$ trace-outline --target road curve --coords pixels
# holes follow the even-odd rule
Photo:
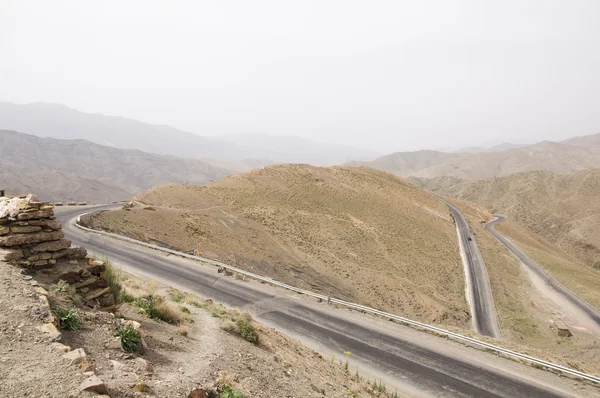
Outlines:
[[[500,329],[486,266],[465,218],[457,208],[438,196],[438,197],[450,210],[455,220],[461,253],[462,260],[465,266],[465,271],[467,298],[470,306],[475,330],[480,334],[497,338],[501,337]]]
[[[73,219],[90,208],[56,208],[56,215],[63,222],[65,235],[76,245],[83,246],[92,252],[100,253],[128,271],[146,277],[164,281],[233,307],[251,311],[258,320],[287,334],[300,339],[306,344],[328,356],[333,352],[352,351],[351,361],[362,369],[369,369],[402,392],[412,396],[451,397],[551,397],[600,396],[598,389],[590,387],[574,391],[569,380],[480,351],[450,342],[440,338],[355,312],[343,311],[253,282],[240,282],[217,273],[214,267],[205,267],[196,262],[104,236],[79,230],[72,225]]]
[[[485,224],[485,228],[495,237],[519,260],[540,279],[580,312],[586,316],[598,327],[600,327],[600,311],[581,299],[557,281],[535,262],[531,259],[516,245],[509,238],[495,230],[494,226],[506,219],[503,215],[495,215],[495,219]]]

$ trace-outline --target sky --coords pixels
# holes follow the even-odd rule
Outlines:
[[[240,0],[150,1],[58,1],[0,0],[0,101],[20,103],[41,102],[60,103],[82,111],[122,116],[159,124],[166,124],[202,135],[257,133],[298,136],[319,141],[361,147],[382,152],[431,148],[453,148],[506,141],[533,142],[545,139],[555,140],[600,132],[600,0],[407,1],[301,0],[290,1]]]

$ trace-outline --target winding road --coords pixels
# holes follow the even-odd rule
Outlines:
[[[340,357],[344,351],[351,351],[350,365],[360,369],[361,374],[386,381],[389,389],[397,388],[401,396],[450,397],[580,397],[600,396],[598,388],[580,384],[576,387],[573,381],[441,338],[355,311],[341,310],[316,301],[253,281],[242,282],[218,273],[214,267],[119,240],[81,230],[73,226],[74,219],[82,213],[92,211],[88,208],[56,208],[56,215],[62,221],[65,234],[75,244],[106,257],[126,271],[142,277],[158,280],[242,310],[250,311],[259,321],[301,341],[327,358],[334,352]],[[91,208],[96,211],[111,206]]]
[[[455,221],[458,235],[461,254],[465,267],[465,271],[467,298],[470,306],[475,330],[480,334],[497,338],[501,337],[501,334],[488,275],[483,259],[465,218],[462,214],[456,207],[442,199],[438,197],[450,210]]]
[[[557,281],[535,262],[530,258],[515,244],[509,238],[495,230],[494,226],[506,219],[503,215],[495,215],[495,219],[485,224],[485,228],[507,248],[518,260],[522,262],[533,275],[530,275],[540,281],[557,294],[550,298],[558,302],[556,304],[564,308],[565,312],[579,316],[587,319],[587,324],[599,331],[600,331],[600,311],[581,299]]]

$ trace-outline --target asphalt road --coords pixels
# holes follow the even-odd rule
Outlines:
[[[62,221],[65,234],[74,244],[103,255],[126,271],[181,287],[229,306],[249,311],[260,321],[298,339],[327,357],[333,352],[351,351],[351,365],[383,378],[391,386],[398,387],[398,392],[414,396],[449,397],[531,397],[600,396],[596,388],[587,386],[574,392],[572,381],[434,336],[353,311],[340,310],[291,293],[254,282],[242,282],[215,272],[217,268],[204,266],[200,263],[97,234],[82,231],[72,225],[74,217],[91,209],[75,208],[56,208],[56,215]]]
[[[461,250],[461,254],[465,263],[465,271],[467,283],[467,295],[473,319],[474,328],[480,334],[497,338],[501,337],[496,311],[487,271],[485,264],[477,246],[475,239],[470,230],[467,221],[459,210],[454,206],[440,198],[450,210],[456,223]]]
[[[495,230],[494,225],[505,220],[505,217],[500,215],[494,215],[497,218],[485,224],[485,228],[494,236],[519,260],[527,267],[548,286],[587,316],[587,317],[600,328],[600,311],[578,297],[558,282],[544,270],[535,262],[527,256],[507,237]]]

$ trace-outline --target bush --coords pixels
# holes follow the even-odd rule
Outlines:
[[[181,315],[179,311],[172,307],[159,296],[148,296],[150,297],[137,299],[133,303],[138,307],[142,313],[153,319],[160,320],[173,324],[179,324],[181,320]]]
[[[76,289],[64,280],[59,280],[57,284],[53,288],[54,291],[69,298],[73,302],[78,304],[81,300],[81,296],[77,293]]]
[[[133,353],[140,353],[142,350],[142,346],[141,337],[138,330],[134,327],[130,325],[120,325],[114,331],[113,335],[120,338],[121,345],[122,349],[126,352]]]
[[[245,314],[239,318],[236,323],[240,333],[241,337],[250,342],[254,344],[258,344],[258,334],[254,326],[253,326],[251,317],[247,314]]]
[[[122,289],[117,298],[117,303],[131,303],[135,301],[136,300],[134,296],[129,293],[126,290]]]
[[[121,296],[122,286],[120,280],[120,276],[117,269],[113,265],[110,261],[104,261],[105,265],[105,270],[103,274],[104,278],[107,280],[110,291],[114,298],[115,302],[119,302],[119,297]]]
[[[80,329],[81,326],[76,311],[68,308],[56,308],[52,310],[54,315],[58,318],[59,328],[65,330],[72,331]]]
[[[220,393],[219,398],[244,398],[243,394],[233,389],[233,387],[229,384],[224,387]]]

